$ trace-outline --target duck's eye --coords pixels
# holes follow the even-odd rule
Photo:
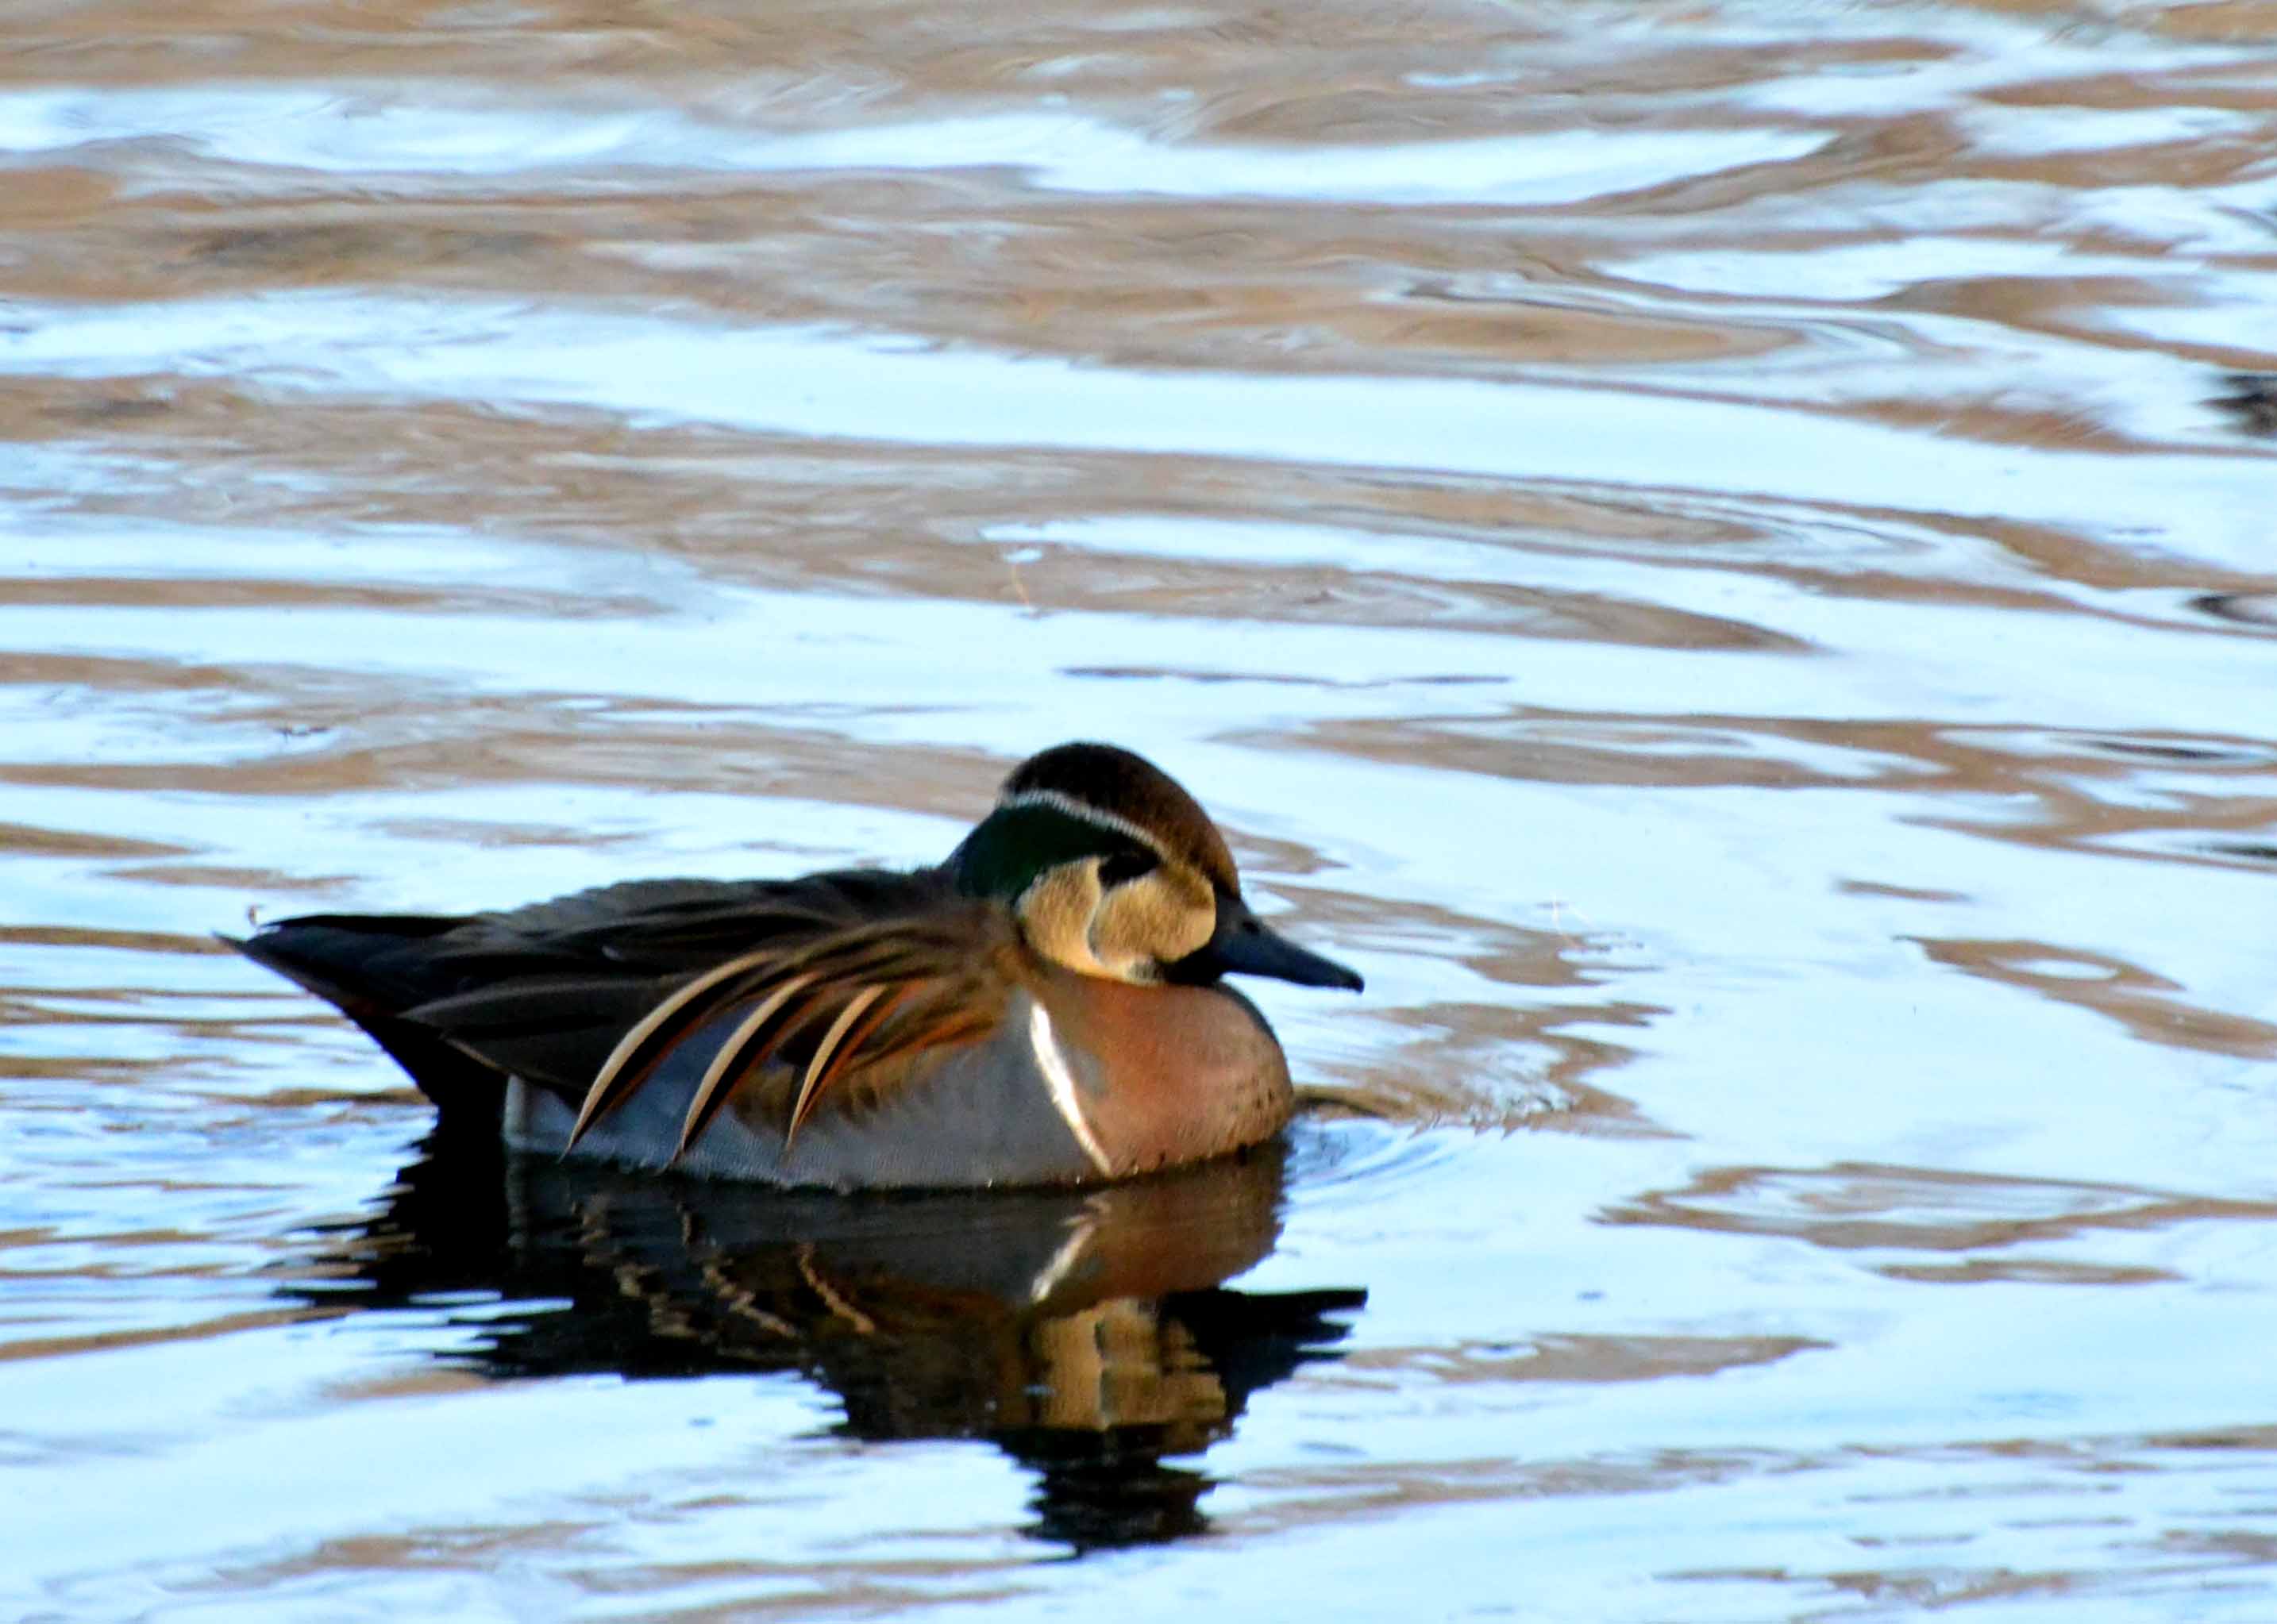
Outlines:
[[[1097,872],[1101,890],[1110,889],[1142,877],[1160,865],[1158,857],[1151,852],[1134,847],[1108,855],[1100,861]]]

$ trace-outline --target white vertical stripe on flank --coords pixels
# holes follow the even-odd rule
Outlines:
[[[1083,1113],[1077,1094],[1077,1086],[1055,1036],[1048,1014],[1040,1000],[1032,1002],[1031,1044],[1047,1083],[1051,1101],[1099,1172],[1105,1175],[1112,1172],[1112,1163],[1099,1143]]]

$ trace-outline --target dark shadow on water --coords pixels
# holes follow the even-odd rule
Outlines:
[[[2243,432],[2259,436],[2277,436],[2277,374],[2236,373],[2226,375],[2222,381],[2228,392],[2211,398],[2210,404],[2228,413]]]
[[[480,1341],[438,1355],[503,1378],[614,1372],[633,1380],[795,1371],[841,1400],[843,1435],[866,1440],[986,1438],[1034,1474],[1032,1535],[1081,1552],[1179,1539],[1207,1530],[1199,1503],[1215,1480],[1178,1461],[1229,1437],[1251,1395],[1331,1351],[1367,1295],[1357,1288],[1259,1294],[1222,1285],[1268,1255],[1278,1236],[1285,1153],[1279,1146],[1180,1173],[1091,1192],[994,1192],[853,1197],[613,1173],[434,1139],[403,1172],[384,1212],[331,1236],[317,1267],[331,1278],[294,1285],[291,1294],[339,1314],[461,1307]]]

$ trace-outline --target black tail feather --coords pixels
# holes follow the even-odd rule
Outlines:
[[[506,1075],[420,1025],[400,1019],[398,1013],[436,994],[421,974],[418,956],[400,951],[406,943],[423,942],[461,922],[429,916],[313,916],[273,923],[248,939],[221,935],[219,940],[332,1005],[372,1038],[437,1105],[446,1130],[481,1122],[494,1127],[502,1114]]]

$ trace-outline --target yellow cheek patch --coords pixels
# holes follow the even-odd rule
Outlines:
[[[1115,968],[1126,979],[1136,979],[1141,966],[1146,979],[1154,979],[1154,966],[1184,958],[1207,943],[1215,929],[1215,898],[1207,882],[1187,868],[1166,865],[1108,893],[1100,903],[1089,933],[1091,949],[1097,959]]]
[[[1030,946],[1042,956],[1071,969],[1095,975],[1115,975],[1092,951],[1092,923],[1101,902],[1095,861],[1065,864],[1044,874],[1022,895],[1018,906],[1019,920]]]

